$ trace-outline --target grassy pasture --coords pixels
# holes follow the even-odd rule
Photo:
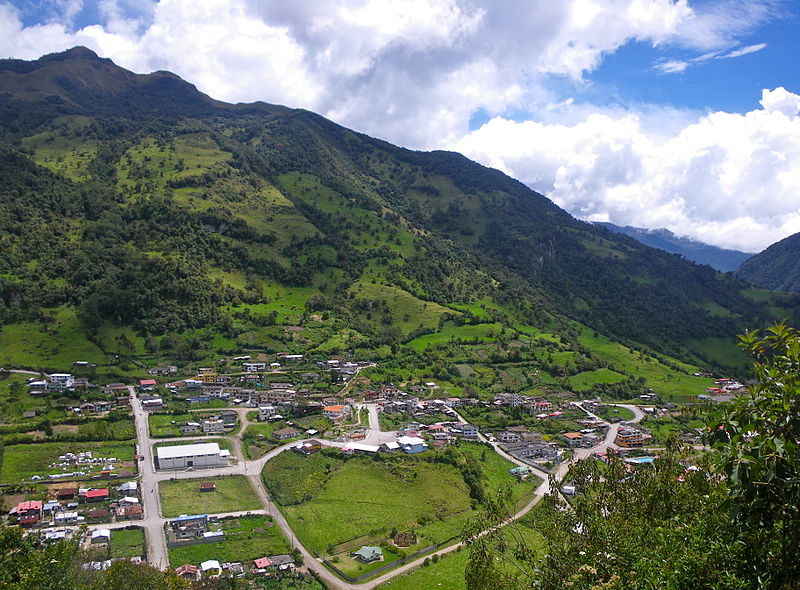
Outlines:
[[[263,508],[255,491],[247,478],[239,475],[211,478],[199,478],[163,481],[159,483],[159,492],[161,496],[162,509],[164,516],[168,518],[178,516],[182,514],[210,514],[254,510]],[[216,492],[201,492],[199,488],[201,483],[206,481],[210,481],[216,483]]]
[[[130,558],[144,555],[145,551],[145,534],[143,529],[138,527],[129,529],[113,529],[111,532],[111,558]]]
[[[49,464],[56,462],[59,456],[69,452],[92,451],[95,457],[115,457],[120,462],[133,462],[135,451],[133,441],[116,441],[114,442],[52,442],[9,445],[3,449],[3,460],[0,469],[0,483],[11,483],[28,479],[34,475],[43,475],[62,472],[62,468],[48,468]],[[67,471],[76,471],[76,467],[67,469]],[[99,471],[100,467],[95,467],[92,471]],[[132,466],[130,470],[136,470]]]
[[[472,341],[487,342],[495,340],[503,328],[502,324],[496,323],[458,326],[451,322],[447,322],[440,330],[434,333],[420,336],[408,342],[407,345],[417,351],[422,351],[429,347],[445,343],[459,339]]]

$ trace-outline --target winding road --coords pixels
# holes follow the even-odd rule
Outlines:
[[[158,486],[161,480],[207,478],[225,475],[242,475],[248,478],[262,503],[263,509],[214,515],[219,516],[238,516],[246,514],[269,514],[282,530],[293,547],[299,550],[304,560],[304,569],[313,569],[330,590],[369,590],[395,577],[420,566],[428,558],[454,551],[463,544],[457,543],[398,567],[374,579],[358,584],[345,582],[328,569],[300,542],[284,517],[271,500],[261,478],[261,472],[265,463],[279,454],[297,445],[297,440],[278,447],[256,460],[246,460],[242,452],[241,437],[248,423],[247,413],[253,409],[237,408],[242,426],[238,435],[225,437],[233,440],[235,461],[232,465],[210,469],[174,471],[156,471],[152,454],[154,444],[167,439],[150,438],[147,413],[131,386],[131,399],[140,454],[145,457],[139,462],[142,501],[145,513],[144,519],[134,522],[146,530],[147,558],[150,564],[161,569],[169,567],[164,526],[168,519],[162,516]],[[481,434],[481,439],[491,445],[498,454],[515,464],[529,468],[543,480],[534,492],[530,502],[520,509],[506,524],[518,519],[528,513],[549,491],[549,474],[509,455],[495,442],[488,442]],[[604,441],[590,449],[577,449],[570,461],[562,463],[554,473],[555,479],[560,482],[572,464],[597,452],[616,447],[614,441],[620,424],[610,424]],[[395,432],[381,432],[377,405],[373,403],[357,404],[359,409],[367,411],[369,428],[362,443],[376,445],[395,440]],[[635,417],[627,422],[637,422],[645,416],[635,405],[617,404],[632,411]],[[110,525],[102,525],[106,528],[120,528],[132,523],[127,521]],[[341,447],[347,443],[330,441],[319,441],[328,446]],[[218,436],[199,436],[192,439],[221,438]],[[464,418],[456,413],[458,420],[465,423]],[[579,404],[582,410],[590,415],[594,415]]]

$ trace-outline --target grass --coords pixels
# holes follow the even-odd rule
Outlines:
[[[145,534],[142,528],[137,527],[128,529],[111,529],[111,558],[128,558],[145,555]]]
[[[665,359],[673,366],[668,366],[652,356],[630,349],[623,345],[612,341],[606,337],[595,333],[589,328],[582,325],[578,343],[591,349],[593,355],[612,364],[619,372],[645,378],[647,386],[666,399],[695,395],[713,385],[713,379],[695,377],[691,374],[700,370],[696,367],[673,359]]]
[[[119,442],[52,442],[10,445],[3,448],[2,463],[0,470],[0,483],[12,483],[29,479],[34,475],[44,475],[63,472],[61,468],[49,468],[50,464],[56,462],[59,456],[69,452],[92,451],[95,457],[115,457],[121,462],[133,462],[135,451],[133,441],[121,441]],[[99,471],[100,467],[94,467],[93,471]],[[68,468],[67,471],[73,471],[78,468]],[[135,471],[135,467],[130,466],[130,471]]]
[[[503,328],[502,324],[497,323],[472,325],[467,324],[459,326],[452,322],[447,322],[440,330],[434,333],[420,336],[408,342],[407,345],[416,351],[420,352],[429,347],[447,343],[454,340],[461,340],[483,342],[489,342],[495,340],[499,335]]]
[[[624,380],[625,376],[610,369],[606,368],[601,368],[593,371],[586,371],[570,377],[569,382],[573,391],[590,391],[595,385],[603,383],[617,383]]]
[[[233,475],[206,479],[202,478],[163,481],[159,483],[159,492],[161,496],[162,509],[164,516],[168,518],[178,516],[182,514],[211,514],[262,509],[263,507],[251,484],[245,476]],[[210,481],[216,484],[216,492],[201,492],[199,489],[200,483]]]
[[[376,543],[385,538],[394,526],[399,530],[415,530],[421,538],[422,546],[451,539],[459,534],[464,523],[473,510],[467,487],[458,470],[450,464],[426,461],[423,457],[391,455],[379,460],[358,456],[346,459],[343,455],[327,452],[305,457],[292,453],[284,453],[267,463],[264,472],[265,481],[296,533],[310,549],[321,552],[354,539],[363,539],[362,544]],[[513,497],[522,503],[537,482],[518,483],[506,471],[512,466],[487,447],[465,443],[461,448],[464,455],[473,457],[481,468],[484,488],[491,495],[504,484],[511,484]]]
[[[169,549],[170,567],[177,567],[186,563],[197,565],[203,561],[210,559],[216,559],[222,562],[245,562],[270,555],[291,553],[291,547],[278,526],[274,524],[269,516],[253,515],[221,520],[210,528],[225,531],[225,539],[220,542]]]
[[[391,311],[394,318],[393,325],[398,327],[404,335],[418,328],[433,330],[438,327],[441,316],[446,313],[453,313],[453,311],[436,303],[424,301],[397,287],[360,281],[355,283],[349,290],[357,297],[372,300],[385,301],[386,308]]]
[[[106,362],[107,356],[101,349],[86,339],[84,327],[77,317],[75,310],[67,307],[60,307],[48,312],[54,320],[46,331],[44,324],[27,322],[4,325],[0,331],[0,348],[3,352],[0,361],[5,366],[16,366],[36,368],[48,368],[66,370],[72,366],[73,362],[79,360],[99,364]]]
[[[436,563],[431,563],[427,566],[420,566],[377,587],[381,589],[402,590],[418,590],[422,588],[435,588],[439,590],[466,590],[467,586],[464,577],[465,569],[469,559],[469,551],[461,549],[441,556]]]

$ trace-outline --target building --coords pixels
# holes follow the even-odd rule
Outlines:
[[[110,542],[111,532],[109,529],[103,528],[94,530],[91,534],[90,539],[91,544],[107,544]]]
[[[276,414],[276,408],[271,405],[263,405],[258,408],[259,415],[258,417],[259,421],[266,421]]]
[[[471,424],[459,423],[451,426],[451,431],[455,434],[460,435],[462,439],[474,440],[478,440],[479,431],[478,427]]]
[[[201,429],[201,425],[196,422],[187,422],[187,423],[180,425],[179,428],[181,434],[194,434],[199,433]]]
[[[569,432],[561,434],[566,441],[568,445],[572,447],[577,446],[581,443],[584,437],[581,433],[577,432]]]
[[[415,436],[402,436],[397,439],[397,442],[402,450],[408,454],[414,454],[423,452],[428,450],[428,446],[422,438]]]
[[[60,391],[62,390],[74,388],[74,375],[63,373],[53,373],[47,377],[47,389]]]
[[[641,447],[644,443],[645,439],[643,433],[635,429],[620,429],[617,434],[615,441],[616,444],[621,447]]]
[[[250,373],[265,372],[267,364],[264,362],[243,362],[242,367],[244,372]]]
[[[315,439],[311,439],[303,442],[294,448],[304,455],[309,455],[321,450],[322,446],[321,442]]]
[[[110,499],[109,498],[109,488],[103,488],[101,489],[88,489],[84,495],[85,502],[98,502]]]
[[[229,451],[221,449],[217,443],[198,443],[196,444],[180,445],[164,447],[160,447],[156,450],[157,456],[157,465],[159,469],[176,469],[216,467],[227,465],[227,459],[230,455]]]
[[[220,575],[222,569],[219,561],[215,560],[208,560],[200,563],[200,569],[203,575],[208,576],[216,576]]]
[[[349,406],[345,405],[330,405],[323,408],[323,415],[327,418],[333,421],[338,421],[343,419],[349,415]]]
[[[377,561],[381,561],[383,558],[381,547],[371,546],[362,546],[359,550],[352,552],[351,556],[355,559],[364,563],[371,563]]]
[[[222,419],[216,418],[212,418],[203,420],[202,427],[204,434],[220,434],[224,432],[225,425]]]
[[[143,392],[148,391],[153,391],[156,387],[157,384],[155,379],[143,379],[139,381],[139,390]]]
[[[279,440],[285,440],[301,434],[300,431],[293,428],[288,427],[286,428],[280,429],[273,432],[274,437]]]

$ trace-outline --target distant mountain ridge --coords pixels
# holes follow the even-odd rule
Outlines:
[[[686,238],[681,238],[665,228],[653,229],[646,229],[629,226],[620,226],[606,222],[598,222],[597,225],[601,225],[612,231],[630,236],[646,245],[672,253],[681,255],[688,260],[701,264],[705,264],[722,272],[733,272],[745,261],[754,254],[735,250],[725,249]]]
[[[777,242],[766,249],[750,258],[736,271],[736,275],[758,287],[777,291],[790,292],[800,292],[800,232]]]

